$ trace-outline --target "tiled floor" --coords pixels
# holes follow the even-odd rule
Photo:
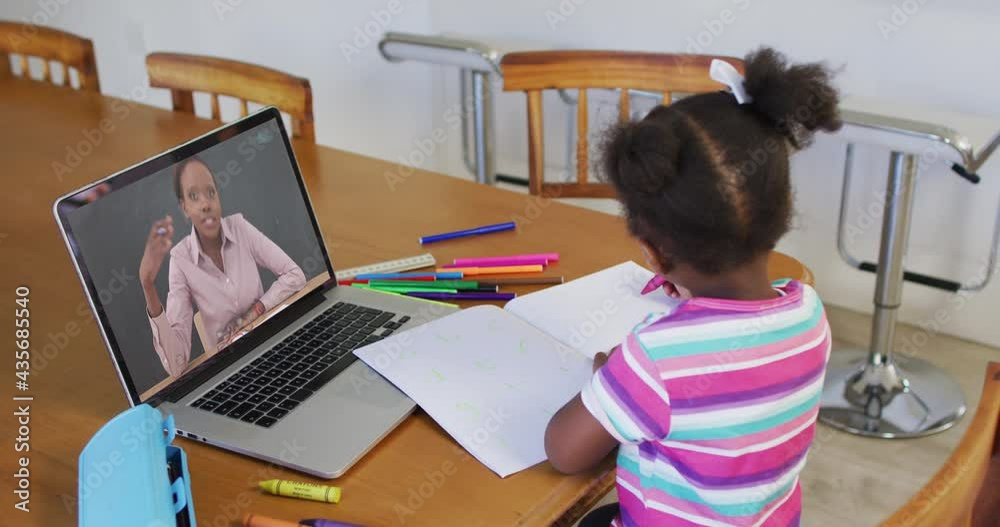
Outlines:
[[[965,392],[969,413],[957,426],[947,431],[926,438],[905,440],[886,440],[858,437],[839,432],[820,424],[806,468],[801,479],[804,495],[803,525],[807,527],[845,526],[860,527],[874,526],[907,501],[940,467],[959,441],[978,402],[987,361],[1000,361],[1000,350],[944,335],[932,335],[916,356],[937,364],[959,382]],[[828,306],[828,314],[836,343],[834,353],[847,347],[865,347],[870,335],[871,316]],[[899,327],[897,342],[910,338],[919,329],[905,325]],[[617,501],[613,491],[601,504]]]

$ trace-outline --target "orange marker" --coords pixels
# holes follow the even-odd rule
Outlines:
[[[251,513],[244,514],[242,525],[244,527],[300,527],[300,523],[275,519]]]
[[[533,273],[539,273],[543,271],[543,265],[523,265],[519,266],[485,267],[441,268],[436,272],[461,272],[464,276],[481,275],[504,274]]]

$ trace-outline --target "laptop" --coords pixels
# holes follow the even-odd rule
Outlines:
[[[452,313],[454,308],[337,284],[335,272],[279,111],[271,106],[57,199],[54,208],[56,218],[130,405],[148,404],[174,416],[178,435],[325,478],[339,477],[415,409],[413,401],[355,357],[353,350],[379,341],[386,336]],[[398,359],[387,350],[385,361]]]

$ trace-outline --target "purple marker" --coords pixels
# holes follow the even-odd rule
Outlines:
[[[419,292],[405,293],[408,296],[430,300],[511,300],[516,297],[515,293],[474,292],[460,293],[439,293]]]

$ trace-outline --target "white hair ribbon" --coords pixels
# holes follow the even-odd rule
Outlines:
[[[713,59],[710,65],[710,78],[729,87],[739,104],[746,104],[752,102],[753,98],[746,91],[744,83],[744,78],[733,65],[725,61],[717,59]]]

